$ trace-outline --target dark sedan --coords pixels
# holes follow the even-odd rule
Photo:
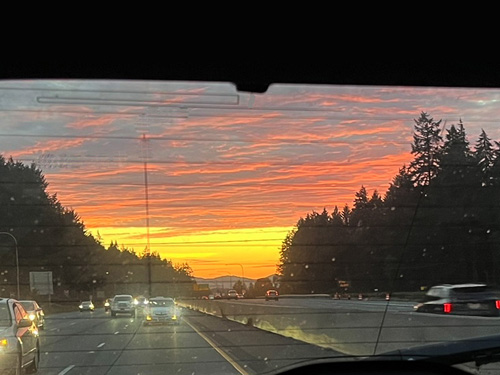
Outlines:
[[[415,306],[415,312],[460,315],[487,316],[500,316],[500,291],[485,284],[447,284],[435,286],[429,289],[426,295],[427,301],[419,304]]]

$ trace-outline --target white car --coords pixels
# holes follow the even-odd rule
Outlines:
[[[174,300],[172,298],[160,297],[149,298],[149,302],[145,309],[144,318],[144,325],[148,325],[156,323],[171,324],[179,325],[180,321],[180,317],[179,310],[176,305]]]
[[[228,291],[226,297],[228,299],[238,299],[238,294],[236,290],[231,289],[231,290]]]
[[[110,306],[111,316],[115,318],[117,314],[127,314],[132,317],[136,317],[136,307],[134,303],[134,299],[132,295],[122,294],[124,295],[118,295],[114,296]]]

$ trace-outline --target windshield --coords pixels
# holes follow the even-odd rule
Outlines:
[[[500,295],[496,294],[500,281],[500,89],[273,84],[263,93],[242,92],[228,82],[116,80],[7,80],[0,82],[0,297],[35,299],[44,309],[47,327],[40,332],[41,348],[40,373],[179,374],[262,374],[315,358],[369,357],[429,344],[448,343],[500,333]],[[146,316],[149,310],[132,301],[142,295],[150,306],[174,302],[154,299],[155,295],[175,299],[177,312]],[[79,310],[79,300],[94,302],[95,311]],[[113,304],[104,308],[105,299],[114,296]],[[454,292],[468,298],[449,298]]]
[[[31,311],[35,310],[35,307],[33,302],[24,301],[20,301],[21,305],[23,306],[26,311]]]
[[[174,301],[170,300],[150,300],[148,304],[154,307],[155,306],[163,306],[174,307],[175,305]]]

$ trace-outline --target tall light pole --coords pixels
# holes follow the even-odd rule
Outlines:
[[[0,236],[1,234],[10,236],[14,241],[15,245],[16,261],[16,270],[17,288],[17,299],[20,299],[20,293],[19,264],[18,245],[18,244],[17,240],[15,236],[8,232],[0,232]]]

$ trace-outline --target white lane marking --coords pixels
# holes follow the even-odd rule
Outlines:
[[[60,375],[64,375],[68,373],[71,369],[75,367],[75,365],[71,365],[69,366],[57,374]]]
[[[104,346],[106,344],[104,342],[100,344],[96,347],[100,348]]]
[[[249,372],[248,372],[236,362],[225,352],[216,345],[209,337],[202,333],[184,318],[184,322],[187,324],[199,335],[214,349],[227,361],[242,375],[249,375]]]

